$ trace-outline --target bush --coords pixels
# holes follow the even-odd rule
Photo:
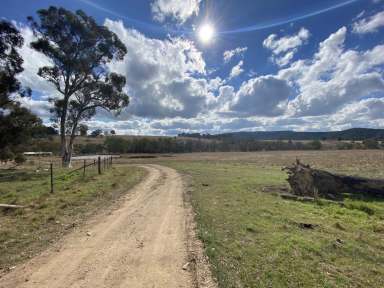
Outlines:
[[[26,157],[22,154],[20,153],[16,155],[14,159],[14,161],[17,162],[15,163],[19,165],[24,163],[26,161]]]
[[[128,149],[129,143],[129,142],[124,139],[115,137],[107,137],[104,143],[108,152],[111,153],[126,153]]]
[[[366,149],[379,149],[379,142],[377,140],[373,139],[368,139],[363,141],[363,144]]]
[[[104,147],[102,144],[86,143],[85,145],[81,145],[81,144],[77,146],[77,148],[81,154],[94,154],[103,153],[104,149]]]
[[[322,144],[319,140],[315,140],[309,143],[310,148],[316,150],[320,150],[322,148]]]
[[[12,160],[13,160],[15,155],[14,154],[7,146],[6,148],[5,148],[1,150],[0,151],[0,161],[5,162]]]

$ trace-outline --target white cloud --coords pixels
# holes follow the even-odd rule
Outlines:
[[[356,33],[361,34],[377,32],[379,28],[384,26],[384,11],[382,11],[372,16],[358,21],[353,24],[353,32]]]
[[[278,57],[274,56],[272,59],[278,66],[282,67],[288,65],[292,60],[296,52],[295,50],[290,50],[292,51],[288,51],[284,56],[280,57]]]
[[[24,43],[22,47],[18,50],[20,55],[23,59],[23,65],[24,71],[17,76],[22,85],[30,88],[35,91],[39,91],[43,96],[50,97],[54,97],[59,95],[54,85],[37,75],[37,73],[40,67],[51,66],[52,64],[51,60],[43,54],[35,50],[30,47],[30,43],[36,40],[31,29],[28,27],[22,26],[18,26],[21,34],[24,39]]]
[[[272,34],[267,37],[263,42],[263,46],[268,49],[272,51],[273,54],[272,59],[278,66],[284,66],[288,65],[298,50],[298,46],[299,47],[306,43],[306,42],[310,36],[310,34],[308,30],[302,27],[297,34],[286,36],[279,38],[276,34]]]
[[[350,123],[355,120],[362,122],[368,123],[369,121],[376,120],[380,120],[384,123],[384,98],[367,98],[369,99],[364,99],[360,101],[357,101],[347,105],[340,110],[339,113],[335,113],[331,118],[338,124],[346,124]]]
[[[384,45],[378,45],[368,50],[360,51],[344,47],[348,31],[344,26],[319,44],[318,51],[310,58],[292,62],[300,41],[283,40],[281,46],[271,49],[277,64],[284,67],[274,75],[252,75],[250,80],[243,82],[239,87],[228,85],[226,80],[218,76],[210,79],[202,53],[197,49],[192,41],[178,38],[156,39],[150,38],[135,30],[126,28],[121,22],[106,20],[105,25],[117,34],[127,47],[128,53],[123,61],[110,63],[109,68],[127,77],[127,92],[131,98],[130,106],[116,119],[107,114],[99,113],[93,120],[86,122],[91,128],[114,129],[119,133],[160,135],[187,132],[217,133],[238,130],[274,130],[278,129],[313,130],[341,129],[360,126],[384,127],[384,81],[383,76],[384,54]],[[56,91],[54,87],[36,74],[39,67],[50,64],[49,59],[28,47],[33,38],[32,32],[27,28],[21,27],[22,34],[26,40],[20,52],[24,59],[25,70],[19,77],[23,84],[30,86],[37,93],[33,99],[24,98],[23,104],[45,119],[49,118],[49,105],[46,98],[55,95]],[[229,62],[246,51],[247,47],[239,47],[233,50],[226,51],[223,56]],[[238,59],[239,63],[232,68],[231,74],[234,78],[243,72],[243,60]],[[305,33],[301,33],[300,39],[305,43]],[[287,36],[279,39],[276,35],[275,41],[295,36]]]
[[[291,88],[286,81],[271,75],[262,76],[251,79],[243,83],[233,99],[229,108],[232,113],[234,112],[238,115],[247,116],[274,116],[281,115],[285,112],[288,100],[292,92]]]
[[[238,47],[232,50],[228,50],[223,53],[223,56],[224,62],[228,63],[233,57],[237,55],[241,55],[241,56],[246,52],[248,48],[246,47]]]
[[[175,117],[179,116],[186,117],[194,117],[205,110],[212,96],[210,89],[216,84],[206,79],[205,63],[201,53],[197,50],[192,42],[188,40],[177,38],[161,40],[148,38],[135,30],[125,28],[122,22],[106,20],[105,25],[110,29],[115,32],[127,47],[128,52],[123,61],[114,62],[109,65],[110,69],[126,76],[128,92],[131,97],[131,103],[126,112],[137,116],[155,118]]]
[[[2,108],[0,106],[0,118],[3,117],[4,117],[8,116],[11,112],[11,110]]]
[[[370,50],[361,52],[353,50],[345,50],[344,44],[347,31],[344,26],[336,32],[332,34],[324,41],[319,46],[319,51],[315,54],[313,59],[296,61],[288,68],[281,70],[278,76],[289,81],[295,86],[298,92],[298,96],[289,103],[289,110],[292,115],[317,115],[332,114],[345,105],[376,93],[384,94],[384,82],[380,65],[384,64],[384,45],[379,45]]]
[[[199,11],[199,7],[201,0],[154,0],[151,5],[151,10],[153,14],[154,19],[159,22],[165,22],[166,19],[169,18],[181,24],[185,23],[189,18],[195,15],[198,15]]]
[[[239,63],[232,68],[229,76],[229,79],[232,79],[238,76],[245,71],[244,70],[242,67],[243,65],[243,61],[242,59]]]
[[[22,106],[27,108],[40,117],[47,123],[49,121],[51,104],[48,102],[48,98],[54,98],[60,96],[54,85],[37,75],[38,69],[44,66],[50,66],[52,63],[49,58],[41,53],[36,51],[30,47],[30,43],[35,40],[32,30],[28,27],[14,23],[19,30],[24,40],[24,44],[18,51],[23,60],[23,65],[24,71],[16,76],[24,88],[27,87],[32,89],[33,93],[32,97],[16,97],[16,100],[20,102]]]

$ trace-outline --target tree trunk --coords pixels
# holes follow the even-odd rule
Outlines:
[[[70,141],[69,141],[66,157],[67,155],[66,161],[68,164],[67,168],[68,167],[71,167],[71,163],[73,151],[73,147],[75,136],[75,132],[74,132],[76,128],[74,128],[70,136]]]
[[[68,156],[68,148],[67,141],[65,133],[65,127],[64,129],[64,133],[62,129],[60,129],[61,144],[61,148],[62,166],[65,167],[69,167]]]
[[[364,197],[384,198],[384,180],[378,179],[371,179],[335,174],[322,170],[312,169],[309,165],[305,165],[298,161],[292,166],[283,168],[288,174],[288,178],[287,180],[292,189],[292,193],[299,196],[319,197],[337,200],[342,200],[345,194],[351,194],[351,196]]]
[[[68,160],[68,148],[66,136],[66,130],[65,125],[66,127],[67,109],[67,105],[69,97],[70,96],[65,96],[64,99],[63,110],[60,119],[60,127],[61,147],[62,167],[64,167],[68,168],[70,165],[70,157]]]

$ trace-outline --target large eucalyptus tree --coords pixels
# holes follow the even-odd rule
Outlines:
[[[101,108],[118,113],[129,104],[129,99],[123,90],[125,83],[125,77],[108,71],[106,64],[113,60],[122,60],[127,52],[125,45],[121,42],[117,35],[104,26],[97,24],[95,20],[80,10],[72,12],[63,8],[51,7],[37,11],[39,21],[35,21],[32,17],[27,17],[38,40],[31,43],[31,47],[45,55],[51,60],[52,65],[39,68],[38,75],[53,83],[60,96],[51,97],[54,107],[51,111],[59,125],[59,131],[61,139],[62,166],[70,166],[74,141],[80,122],[95,115],[97,109]]]

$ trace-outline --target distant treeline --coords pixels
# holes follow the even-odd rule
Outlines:
[[[307,132],[285,131],[265,131],[243,132],[238,132],[218,134],[213,135],[207,134],[191,133],[183,133],[178,136],[182,137],[202,139],[230,140],[228,139],[237,140],[297,140],[301,141],[306,140],[337,140],[360,141],[371,139],[384,141],[384,129],[356,128],[339,131],[317,132]]]
[[[100,143],[87,142],[88,137],[81,143],[75,145],[75,154],[82,154],[111,153],[119,154],[130,153],[180,153],[203,152],[234,152],[238,151],[242,152],[261,151],[298,150],[342,149],[379,149],[384,148],[382,143],[374,139],[370,139],[360,142],[351,141],[347,142],[340,141],[336,143],[325,143],[318,140],[306,141],[283,141],[279,140],[273,141],[243,140],[226,139],[222,140],[212,140],[191,138],[173,137],[137,137],[127,138],[119,136],[100,137]],[[60,150],[59,142],[47,139],[36,139],[32,145],[27,148],[32,151],[50,151],[58,154]]]

